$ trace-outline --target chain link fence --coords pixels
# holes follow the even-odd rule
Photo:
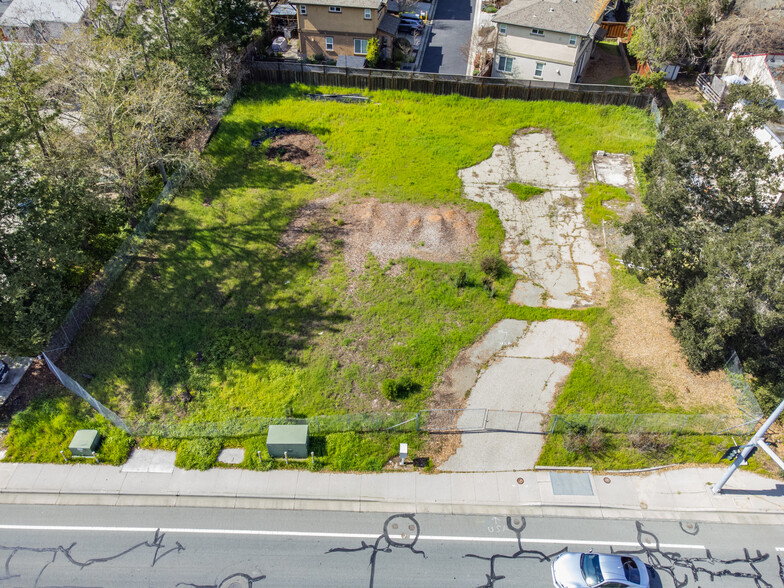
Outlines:
[[[360,413],[337,415],[325,415],[303,418],[246,417],[217,422],[172,423],[142,422],[131,427],[131,433],[138,437],[151,436],[166,438],[195,438],[244,437],[264,434],[270,425],[308,425],[312,436],[343,432],[414,432],[449,433],[511,432],[532,434],[581,433],[597,430],[607,433],[624,434],[650,433],[717,435],[751,433],[760,419],[745,421],[739,416],[698,414],[587,414],[557,415],[545,413],[480,409],[438,409],[413,412],[398,411],[379,413]]]

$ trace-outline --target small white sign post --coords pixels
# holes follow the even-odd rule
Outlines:
[[[408,455],[408,447],[407,443],[401,443],[399,448],[400,462],[400,466],[402,467]]]

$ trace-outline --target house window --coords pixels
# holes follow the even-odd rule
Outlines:
[[[514,59],[510,57],[500,56],[499,59],[499,64],[498,68],[500,72],[512,73]]]
[[[325,40],[325,47],[326,51],[333,51],[334,49],[333,37],[326,37]]]
[[[534,78],[541,79],[543,76],[543,70],[545,66],[545,63],[539,62],[537,62],[534,74]]]
[[[366,8],[364,11],[364,19],[369,20],[371,20],[372,16],[372,9]]]
[[[544,30],[535,28],[532,28],[530,34],[534,36],[544,36]]]
[[[499,23],[499,28],[498,28],[500,36],[501,35],[506,35],[507,33],[507,25],[504,23]]]
[[[341,7],[337,6],[329,6],[329,12],[334,13],[341,13],[342,11]]]
[[[300,6],[300,14],[303,15],[307,15],[307,9],[306,5],[302,4]]]
[[[575,35],[570,35],[569,41],[569,45],[572,46],[576,46],[577,44],[577,36]]]
[[[367,53],[368,41],[365,39],[354,39],[354,53],[358,55],[366,55]]]

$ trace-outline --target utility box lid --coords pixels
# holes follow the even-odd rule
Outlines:
[[[69,446],[70,451],[72,456],[81,457],[91,457],[98,446],[100,442],[100,436],[97,430],[78,430],[75,434]]]
[[[270,457],[277,458],[282,458],[287,451],[288,458],[306,458],[308,455],[308,425],[270,425],[267,438],[267,447]]]

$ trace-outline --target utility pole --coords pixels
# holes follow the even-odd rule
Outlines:
[[[723,487],[738,468],[746,463],[746,459],[751,454],[755,447],[759,447],[768,454],[781,469],[784,470],[784,463],[764,441],[764,436],[768,429],[778,418],[784,411],[784,401],[782,401],[776,409],[759,429],[749,442],[736,457],[719,482],[713,486],[712,490],[714,494],[720,494]]]

